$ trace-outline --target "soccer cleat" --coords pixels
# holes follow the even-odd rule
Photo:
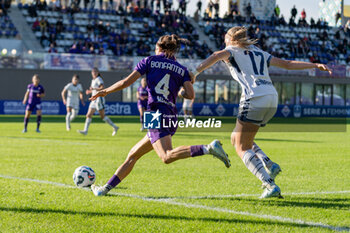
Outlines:
[[[27,129],[23,129],[22,133],[26,133],[27,131]]]
[[[69,131],[72,129],[70,127],[66,127],[66,130]]]
[[[87,135],[87,132],[83,130],[77,130],[78,133],[85,135]]]
[[[271,179],[273,179],[274,180],[277,175],[282,171],[280,167],[277,163],[273,163],[271,167],[270,168],[266,168],[267,173],[270,175]]]
[[[109,189],[107,189],[103,186],[97,186],[93,184],[92,186],[91,184],[91,189],[94,195],[97,196],[105,196],[109,191]]]
[[[36,129],[37,134],[38,133],[40,133],[42,132],[38,129]]]
[[[215,140],[212,142],[207,146],[209,153],[223,162],[228,169],[231,166],[230,161],[227,154],[225,152],[220,141],[219,140]]]
[[[265,189],[261,196],[260,195],[260,199],[269,198],[274,197],[283,198],[281,194],[281,192],[280,188],[276,185],[270,186],[269,188],[269,185],[265,185]]]
[[[141,132],[144,132],[145,130],[146,129],[142,126],[140,129]]]
[[[114,129],[112,133],[112,136],[115,136],[116,135],[119,128],[120,127],[115,126],[117,127],[114,127]]]

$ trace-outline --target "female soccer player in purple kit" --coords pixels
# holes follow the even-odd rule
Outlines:
[[[141,81],[141,86],[138,88],[137,93],[137,98],[138,100],[137,105],[140,115],[140,121],[142,125],[141,130],[142,131],[144,130],[143,121],[143,116],[144,112],[147,108],[148,97],[147,84],[146,78],[142,78]]]
[[[99,97],[103,97],[110,93],[119,91],[133,84],[137,79],[146,74],[148,90],[148,110],[165,115],[170,116],[175,122],[177,110],[175,105],[177,96],[190,99],[194,99],[194,91],[191,81],[190,74],[187,69],[176,61],[175,56],[176,52],[178,51],[183,40],[176,35],[161,36],[156,45],[156,55],[148,57],[139,62],[134,71],[126,78],[105,89],[100,91],[89,100],[93,100]],[[207,145],[181,146],[173,149],[172,144],[172,137],[176,131],[176,127],[170,128],[161,127],[160,129],[149,129],[147,135],[136,144],[130,151],[125,161],[117,170],[107,183],[103,186],[90,186],[95,196],[99,196],[106,195],[109,191],[120,183],[131,171],[138,160],[144,155],[154,149],[157,154],[164,163],[168,164],[180,159],[182,159],[199,156],[206,154],[210,154],[224,162],[226,167],[230,167],[230,162],[219,141],[215,140]],[[181,86],[184,89],[179,93]]]
[[[26,103],[26,108],[24,122],[24,128],[22,132],[25,133],[27,132],[27,127],[29,120],[32,111],[36,110],[37,120],[37,127],[36,132],[40,133],[39,127],[40,127],[42,111],[41,110],[41,98],[45,96],[44,90],[43,86],[39,84],[40,82],[39,76],[36,73],[32,78],[32,84],[27,85],[27,90],[24,97],[23,102],[24,106]]]

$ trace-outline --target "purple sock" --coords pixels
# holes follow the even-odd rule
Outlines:
[[[29,118],[25,117],[24,120],[24,128],[27,129],[28,121],[29,123]]]
[[[109,185],[113,188],[117,186],[121,181],[117,175],[113,175],[107,183]]]
[[[41,115],[38,115],[37,118],[37,129],[39,129],[41,121]]]
[[[194,145],[196,146],[192,146],[190,147],[191,151],[191,157],[194,157],[204,155],[203,146],[205,145]]]

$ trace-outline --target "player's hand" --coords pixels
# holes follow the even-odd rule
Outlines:
[[[193,85],[196,80],[196,77],[190,70],[189,73],[191,80],[191,82]]]
[[[66,100],[63,100],[63,104],[66,105]]]
[[[24,106],[26,103],[26,101],[24,100],[22,102]]]
[[[321,64],[317,63],[316,65],[319,70],[324,71],[328,71],[331,76],[332,74],[332,70],[326,65],[325,64]]]
[[[81,101],[82,106],[85,106],[85,102],[83,101]]]
[[[86,95],[88,95],[92,93],[93,92],[89,89],[87,90],[86,91]]]
[[[36,94],[38,95],[36,96],[40,98],[41,96],[41,94]]]
[[[182,86],[178,93],[178,97],[183,98],[184,98],[183,95],[185,91],[183,87]]]
[[[107,94],[108,93],[104,90],[100,90],[102,91],[97,92],[95,95],[88,99],[91,101],[95,100],[99,97],[105,97]]]

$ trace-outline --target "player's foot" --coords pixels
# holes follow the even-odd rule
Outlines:
[[[70,127],[66,127],[66,130],[69,131],[72,129]]]
[[[87,135],[87,132],[83,130],[77,130],[78,133],[85,135]]]
[[[94,195],[97,196],[102,196],[106,195],[109,191],[110,190],[104,187],[106,186],[97,186],[93,184],[92,186],[91,184],[91,189]]]
[[[42,132],[38,129],[36,129],[37,134],[38,133],[40,133]]]
[[[26,133],[27,131],[27,129],[23,129],[22,133]]]
[[[274,197],[283,198],[281,194],[281,192],[280,188],[276,185],[271,186],[267,185],[264,187],[266,187],[264,191],[260,197],[261,199],[265,198],[269,198]]]
[[[115,126],[117,127],[114,127],[114,129],[112,133],[112,136],[115,136],[116,135],[119,128],[120,127]]]
[[[266,168],[267,173],[270,175],[271,179],[273,179],[274,180],[277,175],[282,171],[280,167],[277,163],[273,163],[271,167],[270,168]]]
[[[140,128],[141,133],[142,132],[146,129],[142,126],[141,128]]]
[[[215,140],[209,144],[208,147],[209,153],[223,162],[228,169],[231,166],[230,161],[227,154],[225,152],[220,141],[219,140]]]

